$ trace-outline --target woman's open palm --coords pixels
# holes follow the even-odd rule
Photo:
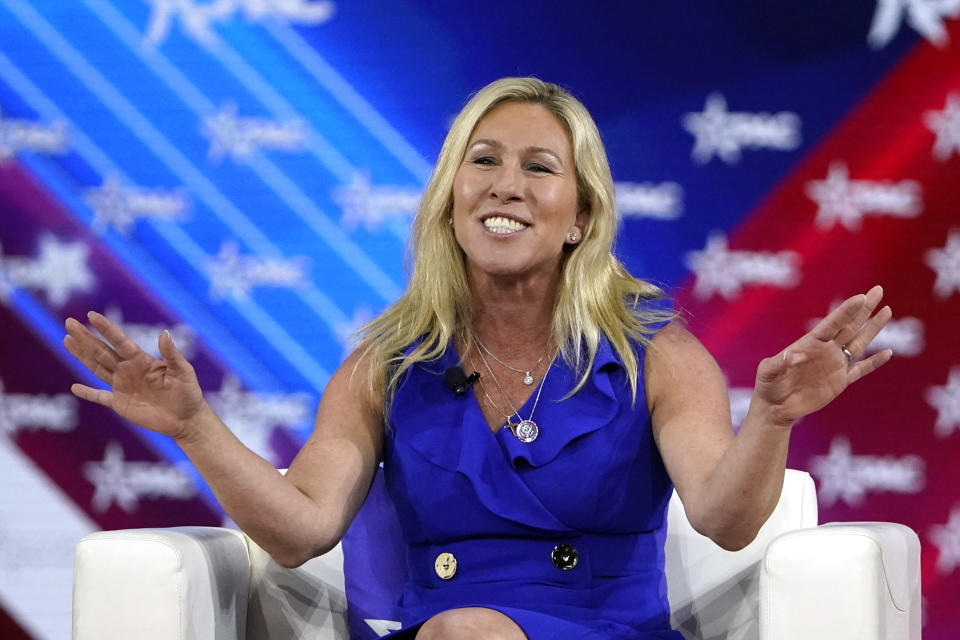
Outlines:
[[[758,369],[754,396],[773,408],[777,422],[788,424],[823,407],[839,395],[849,385],[883,365],[892,355],[890,350],[883,350],[863,359],[855,359],[867,350],[870,343],[891,318],[892,312],[888,306],[873,314],[882,297],[882,287],[876,286],[866,293],[850,297],[825,317],[809,332],[775,356],[762,360]]]
[[[164,331],[159,338],[158,345],[162,359],[157,359],[141,350],[123,331],[98,312],[89,312],[88,317],[92,325],[106,340],[101,340],[75,319],[67,318],[65,325],[67,332],[63,342],[67,350],[98,378],[111,387],[112,391],[94,388],[81,384],[72,385],[71,390],[77,397],[109,407],[122,417],[141,426],[176,438],[184,435],[191,422],[205,405],[200,387],[193,368],[175,346],[169,333]]]

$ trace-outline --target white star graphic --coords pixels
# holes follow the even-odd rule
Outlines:
[[[362,222],[366,222],[368,227],[380,222],[379,216],[374,213],[370,205],[371,191],[371,183],[369,175],[364,172],[355,172],[350,184],[336,188],[333,192],[333,198],[341,208],[343,212],[341,219],[341,224],[351,230],[355,228]]]
[[[709,161],[714,153],[727,163],[737,163],[740,159],[740,144],[728,123],[728,113],[726,100],[722,94],[714,93],[707,97],[703,111],[689,113],[684,116],[682,120],[684,128],[695,136],[696,140],[691,155],[697,162],[703,164]]]
[[[859,228],[863,217],[863,212],[857,201],[850,184],[848,169],[842,162],[835,162],[830,165],[826,180],[814,180],[809,182],[806,187],[806,194],[818,204],[818,209],[815,222],[819,228],[831,228],[834,223],[838,222],[848,229],[855,230]]]
[[[941,249],[929,249],[924,253],[924,262],[936,272],[936,279],[934,284],[933,293],[939,298],[944,299],[952,295],[955,291],[960,292],[960,229],[950,229],[945,246]]]
[[[839,499],[851,506],[857,506],[861,504],[866,493],[866,488],[856,472],[854,457],[851,452],[851,445],[848,439],[842,436],[837,436],[832,439],[828,454],[824,456],[816,456],[811,459],[810,470],[821,482],[818,494],[821,503],[825,506],[829,506],[833,504]]]
[[[96,233],[101,234],[112,224],[122,235],[128,235],[135,221],[136,217],[131,207],[125,190],[116,176],[108,176],[100,187],[86,190],[84,198],[94,213],[94,218],[91,223],[91,227]]]
[[[51,235],[44,235],[40,240],[39,256],[30,269],[31,275],[31,285],[44,291],[49,302],[57,307],[63,305],[75,291],[90,291],[95,281],[93,274],[88,267],[89,248],[84,242],[63,243]]]
[[[868,42],[874,48],[882,48],[894,38],[905,16],[908,24],[935,46],[943,48],[949,44],[949,38],[944,24],[945,19],[960,17],[960,0],[878,0],[877,7],[868,36]]]
[[[73,291],[87,291],[94,285],[94,277],[88,266],[89,248],[84,242],[61,243],[54,236],[46,235],[40,239],[40,253],[36,265],[37,272],[41,275],[42,282],[41,287],[45,290],[47,297],[52,304],[59,306],[65,303]]]
[[[942,439],[951,435],[954,430],[960,431],[960,366],[951,367],[947,383],[943,386],[935,386],[927,389],[925,396],[928,403],[937,410],[938,416],[934,428],[935,434]]]
[[[936,567],[939,573],[944,574],[952,573],[955,568],[960,565],[960,505],[955,505],[951,510],[948,522],[943,525],[936,525],[931,528],[930,537],[939,550],[939,554]]]
[[[228,155],[235,161],[242,162],[256,151],[256,146],[249,137],[239,135],[240,123],[237,114],[237,105],[232,102],[226,102],[216,114],[205,119],[202,128],[202,134],[211,141],[207,156],[211,161],[218,162]]]
[[[712,296],[716,291],[726,299],[731,299],[741,290],[742,284],[738,275],[728,268],[729,262],[729,255],[726,238],[722,233],[714,232],[709,235],[703,250],[688,252],[685,263],[694,272],[696,279],[693,294],[702,299]]]
[[[929,111],[924,114],[924,121],[928,128],[936,134],[936,139],[932,151],[934,157],[940,161],[947,161],[955,151],[960,156],[960,94],[951,93],[947,98],[943,111]]]
[[[90,249],[83,242],[69,243],[61,242],[52,234],[44,234],[39,240],[39,256],[34,259],[18,256],[3,256],[0,250],[0,300],[6,300],[16,287],[35,289],[44,292],[49,302],[57,307],[63,305],[75,291],[89,291],[94,283],[94,277],[87,264]]]
[[[132,512],[138,504],[138,494],[128,481],[125,471],[125,461],[122,446],[116,442],[110,442],[106,447],[103,460],[99,462],[87,462],[84,466],[84,476],[94,485],[95,489],[91,502],[95,511],[100,512],[106,511],[114,501],[125,511]]]
[[[224,242],[221,246],[219,253],[207,262],[207,271],[211,281],[211,297],[217,301],[228,297],[239,300],[245,299],[248,295],[253,286],[246,274],[238,248],[234,242]]]

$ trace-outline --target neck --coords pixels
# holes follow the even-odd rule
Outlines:
[[[507,277],[467,272],[474,312],[472,320],[474,335],[499,357],[536,357],[543,354],[549,343],[553,311],[560,274],[559,269],[551,273],[528,277]]]

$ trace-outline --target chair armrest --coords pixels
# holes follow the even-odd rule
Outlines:
[[[134,638],[141,640],[228,640],[244,638],[249,588],[249,565],[247,545],[241,532],[223,528],[205,527],[179,527],[175,528],[103,531],[87,535],[78,542],[75,549],[73,605],[73,640],[108,640]]]
[[[771,542],[765,554],[760,580],[760,640],[807,640],[811,638],[856,638],[864,640],[920,640],[921,609],[920,602],[920,543],[916,533],[904,525],[881,522],[833,523],[782,534]]]

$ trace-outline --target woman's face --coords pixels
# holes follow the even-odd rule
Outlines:
[[[554,115],[540,105],[520,102],[507,102],[496,107],[480,120],[468,143],[464,158],[455,176],[453,188],[453,218],[456,238],[465,253],[468,273],[482,273],[494,276],[520,276],[555,272],[559,264],[564,243],[571,244],[569,235],[574,232],[579,243],[587,214],[578,211],[576,175],[570,139],[563,125]]]

